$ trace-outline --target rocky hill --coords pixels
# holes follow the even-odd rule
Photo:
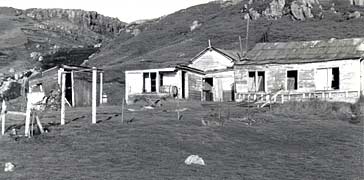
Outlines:
[[[74,64],[80,64],[80,59],[85,60],[92,54],[96,52],[101,43],[106,43],[114,38],[118,35],[120,30],[124,28],[125,24],[117,19],[103,16],[95,12],[91,12],[80,10],[58,9],[33,9],[21,10],[12,8],[2,7],[0,11],[0,70],[2,73],[7,72],[10,67],[19,71],[34,67],[34,65],[49,67],[48,63],[55,64],[56,59],[69,59],[72,57],[78,57],[73,59],[78,61]],[[72,49],[72,54],[63,53],[68,52]]]
[[[80,10],[48,9],[32,9],[22,10],[6,7],[0,7],[0,94],[8,94],[19,90],[19,88],[8,88],[11,87],[19,87],[16,83],[21,81],[22,77],[29,75],[36,70],[45,69],[63,63],[76,65],[80,65],[99,49],[102,45],[114,39],[125,26],[126,24],[117,19],[104,16],[94,12]],[[17,93],[10,96],[11,98],[16,97]]]

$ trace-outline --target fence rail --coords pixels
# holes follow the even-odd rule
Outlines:
[[[361,92],[359,91],[326,91],[304,92],[291,92],[277,91],[279,92],[272,93],[258,92],[240,93],[236,93],[236,101],[246,101],[277,102],[283,103],[287,101],[296,101],[301,100],[318,99],[332,101],[354,102],[354,101],[360,97]]]

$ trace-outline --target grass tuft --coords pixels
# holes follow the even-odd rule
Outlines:
[[[314,116],[318,119],[323,120],[328,120],[335,119],[339,120],[350,121],[355,114],[350,103],[336,102],[331,102],[318,100],[314,100],[306,101],[298,101],[288,102],[284,104],[276,106],[272,109],[273,113],[278,113],[285,116],[291,116],[295,117],[304,118]]]

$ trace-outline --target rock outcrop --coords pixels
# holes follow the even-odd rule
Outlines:
[[[322,8],[318,0],[296,0],[292,2],[290,8],[291,8],[291,12],[294,18],[298,20],[305,20],[306,18],[321,17],[322,15]]]
[[[283,16],[283,11],[286,4],[286,1],[284,0],[273,0],[269,5],[269,6],[266,10],[262,12],[263,15],[268,17],[271,18],[275,19],[279,18]]]
[[[360,6],[364,6],[364,0],[349,0],[351,4],[351,5]]]
[[[265,17],[269,19],[278,19],[285,15],[292,15],[293,18],[297,20],[304,20],[308,18],[322,18],[323,14],[323,9],[321,5],[319,0],[294,0],[290,1],[284,0],[272,0],[267,6],[267,8],[260,13],[259,11],[249,7],[252,1],[244,5],[244,7],[241,11],[244,15],[244,19],[250,18],[251,19],[257,19],[261,17]]]
[[[48,21],[54,19],[65,20],[71,22],[72,26],[65,25],[61,22],[55,25],[66,30],[72,30],[80,27],[89,29],[97,33],[104,34],[118,34],[119,30],[125,27],[126,23],[120,21],[116,18],[107,17],[97,13],[98,12],[70,9],[28,9],[24,11],[25,15],[39,21]]]

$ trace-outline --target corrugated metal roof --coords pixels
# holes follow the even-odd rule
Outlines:
[[[268,43],[258,43],[252,50],[247,53],[245,58],[246,60],[238,62],[237,64],[281,64],[304,63],[317,62],[337,60],[350,59],[360,58],[364,56],[364,38],[352,38],[348,39],[335,39],[315,41],[286,42]]]

